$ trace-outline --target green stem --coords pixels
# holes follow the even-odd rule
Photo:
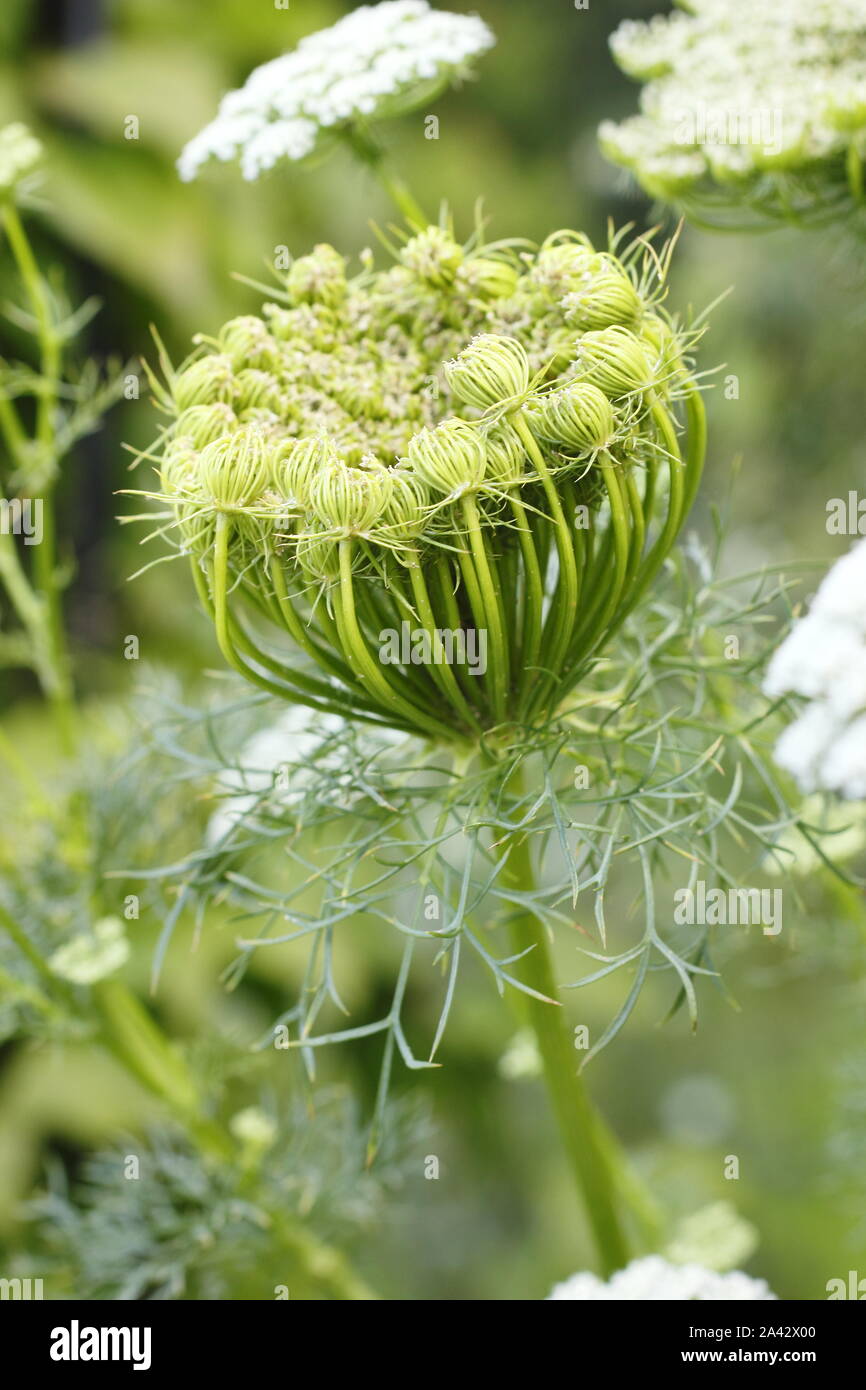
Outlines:
[[[384,707],[385,712],[392,710],[401,722],[407,722],[429,738],[451,740],[455,731],[410,701],[393,686],[384,673],[382,666],[372,657],[358,623],[355,606],[352,576],[352,541],[344,538],[339,544],[340,578],[339,588],[335,592],[335,608],[339,630],[347,653],[355,663],[359,675],[368,690]]]
[[[622,1165],[611,1136],[594,1110],[577,1065],[576,1054],[563,1012],[556,1002],[557,987],[545,927],[530,910],[519,910],[510,925],[513,953],[526,953],[516,968],[523,984],[545,997],[541,999],[519,992],[519,1009],[536,1038],[550,1100],[597,1246],[601,1270],[607,1276],[628,1263],[629,1251],[617,1206],[618,1189],[623,1185],[619,1170]],[[513,840],[503,879],[522,894],[530,891],[534,882],[529,840],[518,835]]]
[[[501,722],[505,717],[509,679],[508,664],[508,649],[504,636],[500,586],[493,576],[490,558],[486,549],[479,521],[477,501],[467,494],[462,500],[462,511],[470,547],[480,597],[490,635],[492,671],[492,690],[494,715]]]
[[[480,732],[480,726],[458,684],[453,671],[444,658],[441,636],[437,627],[419,556],[413,550],[407,565],[414,598],[420,622],[429,635],[434,653],[434,662],[431,674],[460,717],[476,732]]]
[[[46,959],[7,909],[0,905],[0,924],[21,953],[30,963],[52,992],[62,994],[65,1000],[71,999],[71,991],[52,971]]]
[[[33,557],[36,587],[45,606],[45,656],[50,672],[48,683],[42,682],[46,695],[53,704],[62,743],[68,752],[74,746],[73,697],[70,663],[64,629],[56,550],[56,531],[54,505],[55,418],[61,361],[61,344],[56,331],[49,297],[23,225],[14,204],[7,202],[3,209],[3,225],[36,321],[42,382],[37,405],[36,437],[52,467],[40,501],[42,505],[42,537]]]
[[[415,198],[405,181],[392,173],[387,167],[384,151],[368,130],[352,124],[344,133],[349,148],[362,164],[372,172],[405,220],[419,230],[428,226],[429,219]]]
[[[565,517],[558,493],[537,443],[524,417],[519,411],[511,415],[511,420],[540,479],[553,525],[559,568],[556,590],[544,633],[545,650],[542,665],[554,673],[561,671],[577,618],[579,583],[573,536]],[[544,676],[539,683],[533,705],[546,698],[556,677]],[[548,628],[552,629],[550,645],[547,649]]]

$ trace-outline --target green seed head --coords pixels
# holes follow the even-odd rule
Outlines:
[[[315,247],[313,253],[295,260],[289,271],[287,279],[287,290],[296,303],[314,303],[337,309],[347,295],[346,261],[330,244],[322,243]]]
[[[616,430],[614,411],[610,401],[598,387],[585,380],[570,383],[553,394],[542,398],[539,410],[533,417],[532,428],[543,441],[567,450],[580,453],[608,448]]]
[[[312,485],[318,474],[332,468],[340,461],[338,453],[330,439],[323,433],[305,439],[285,444],[278,451],[275,461],[273,484],[276,491],[286,498],[292,508],[305,510],[309,507]]]
[[[606,271],[599,276],[589,279],[585,286],[566,295],[562,303],[566,319],[582,331],[601,329],[616,324],[631,326],[638,320],[642,310],[641,298],[628,276],[616,271]]]
[[[675,331],[664,319],[656,315],[649,315],[641,325],[640,336],[647,349],[653,373],[657,383],[667,383],[674,376],[681,365],[681,355],[680,346]]]
[[[319,470],[313,478],[310,486],[309,503],[310,511],[314,519],[341,535],[365,535],[382,516],[387,506],[392,491],[391,472],[379,462],[375,466],[357,467],[348,466],[340,459]]]
[[[251,409],[267,409],[279,415],[283,404],[283,395],[279,381],[273,374],[256,368],[245,368],[237,372],[236,380],[236,394],[235,409],[239,412]]]
[[[227,322],[220,331],[218,338],[219,351],[228,357],[234,369],[257,368],[264,370],[274,370],[278,364],[278,350],[276,342],[263,320],[254,315],[238,316]]]
[[[653,384],[653,373],[645,344],[630,330],[616,325],[603,329],[585,333],[579,343],[575,364],[583,378],[614,398],[647,389]]]
[[[525,447],[516,430],[508,421],[501,421],[485,430],[484,435],[484,443],[486,454],[486,474],[485,481],[499,488],[503,488],[517,485],[521,479],[525,477],[526,465]]]
[[[520,396],[527,391],[529,379],[529,363],[525,349],[517,339],[493,334],[480,334],[475,337],[454,360],[445,364],[446,379],[454,394],[462,401],[483,410]]]
[[[160,467],[160,481],[162,494],[171,501],[183,549],[197,555],[205,554],[212,543],[214,530],[214,515],[210,502],[204,496],[200,480],[200,455],[189,437],[181,436],[172,440],[166,447]]]
[[[446,288],[452,284],[456,273],[464,258],[463,248],[439,227],[432,226],[410,239],[400,252],[400,260],[407,269],[435,288]]]
[[[586,238],[547,244],[542,247],[530,271],[531,282],[549,296],[559,301],[569,293],[580,289],[587,276],[598,273],[604,262]]]
[[[236,415],[230,405],[220,402],[209,405],[194,405],[183,411],[178,417],[175,428],[176,439],[187,438],[199,451],[215,440],[233,431],[238,423]]]
[[[259,429],[243,425],[236,431],[209,444],[200,454],[199,471],[203,491],[211,498],[216,509],[223,511],[244,511],[254,507],[271,483],[273,468],[273,452],[271,444]]]
[[[376,528],[375,537],[384,545],[399,547],[411,544],[420,538],[426,529],[430,507],[430,490],[419,474],[410,467],[403,465],[390,470],[390,493],[381,517],[381,524]]]
[[[196,405],[210,405],[216,403],[230,404],[234,398],[235,382],[230,358],[222,354],[210,354],[192,363],[176,376],[172,385],[172,398],[179,414]]]
[[[477,257],[466,260],[459,268],[455,277],[455,291],[486,300],[492,300],[511,297],[517,289],[519,277],[517,269],[506,262],[484,257]]]
[[[162,494],[170,498],[191,494],[197,482],[199,454],[192,438],[188,436],[178,436],[170,441],[164,451],[160,466],[159,477]]]
[[[330,582],[338,578],[340,573],[340,551],[331,529],[311,520],[298,537],[295,553],[298,565],[302,575],[308,582],[317,583]]]
[[[449,500],[478,489],[484,478],[486,463],[484,445],[477,429],[467,422],[451,418],[432,429],[424,428],[414,435],[408,446],[408,459],[411,467],[433,492],[444,494]]]

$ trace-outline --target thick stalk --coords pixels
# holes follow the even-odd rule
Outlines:
[[[578,1069],[575,1050],[561,1007],[519,992],[519,1009],[536,1038],[550,1100],[597,1246],[600,1267],[606,1276],[627,1264],[629,1252],[617,1206],[617,1189],[624,1185],[618,1172],[619,1164],[610,1137],[594,1109]],[[516,968],[523,984],[554,1001],[557,989],[545,927],[531,911],[520,910],[510,924],[512,947],[515,953],[526,952]],[[532,888],[533,872],[528,839],[515,837],[503,879],[523,894]]]

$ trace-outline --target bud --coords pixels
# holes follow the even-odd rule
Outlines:
[[[42,156],[42,145],[23,123],[17,122],[5,126],[0,131],[0,194],[9,193],[35,166]]]
[[[556,392],[540,399],[540,409],[532,416],[531,427],[545,442],[579,453],[608,448],[616,430],[616,425],[613,408],[607,397],[594,385],[585,380],[570,383]]]
[[[450,499],[478,489],[484,477],[486,462],[484,447],[477,429],[467,422],[452,418],[441,423],[433,429],[424,428],[416,433],[409,442],[407,453],[410,466],[433,491],[445,494]]]
[[[279,415],[283,402],[283,395],[278,378],[270,373],[256,368],[244,368],[238,372],[235,380],[236,398],[235,407],[238,412],[250,409],[267,409]]]
[[[252,367],[270,370],[278,364],[278,347],[263,320],[253,315],[238,316],[227,322],[220,331],[218,337],[219,351],[227,356],[235,370]]]
[[[484,299],[510,298],[517,289],[519,277],[517,269],[507,262],[485,257],[475,257],[464,262],[457,271],[455,278],[455,291]]]
[[[381,518],[381,525],[376,538],[383,544],[409,544],[417,540],[425,530],[430,509],[430,496],[428,487],[418,473],[405,466],[399,466],[390,470],[391,490]]]
[[[285,440],[287,436],[287,428],[284,419],[273,411],[265,408],[250,408],[243,411],[239,417],[240,423],[258,432],[273,445],[277,445]]]
[[[380,381],[374,372],[357,374],[344,380],[340,379],[334,389],[334,398],[352,418],[381,419],[385,406],[384,396]]]
[[[375,521],[380,519],[387,505],[392,489],[390,470],[379,463],[374,467],[349,467],[340,459],[319,470],[312,479],[309,496],[309,509],[316,520],[345,535],[366,534]]]
[[[191,438],[187,436],[179,436],[170,441],[163,454],[159,473],[161,489],[166,496],[172,498],[190,493],[197,479],[199,455]]]
[[[484,432],[484,443],[486,455],[486,481],[504,487],[516,485],[525,475],[526,452],[524,444],[514,427],[507,421],[501,421]]]
[[[193,405],[182,412],[177,419],[175,430],[175,439],[187,438],[198,451],[220,437],[233,431],[238,423],[234,410],[228,404],[218,402],[210,405]]]
[[[441,228],[432,226],[410,239],[400,252],[400,259],[404,266],[431,285],[437,288],[446,288],[453,283],[456,271],[463,261],[464,255],[463,248]]]
[[[235,383],[230,357],[224,355],[210,354],[195,361],[176,376],[172,385],[172,396],[179,414],[194,405],[206,405],[218,402],[228,404],[234,399]]]
[[[203,496],[199,476],[200,454],[194,449],[190,437],[183,436],[173,439],[166,447],[160,467],[160,483],[162,492],[171,502],[184,550],[200,555],[209,549],[213,538],[213,515],[211,507]]]
[[[559,328],[549,333],[545,344],[546,360],[549,374],[558,375],[565,373],[573,362],[578,343],[579,334],[574,328]]]
[[[339,462],[339,456],[331,440],[325,434],[321,433],[302,440],[292,441],[281,446],[277,453],[274,470],[273,485],[293,506],[305,510],[309,506],[312,484],[318,474]]]
[[[641,298],[628,276],[615,271],[608,271],[589,280],[585,286],[566,295],[562,302],[565,318],[582,331],[600,329],[616,324],[629,326],[634,324],[640,316],[643,307]]]
[[[579,343],[574,365],[580,369],[582,378],[614,398],[647,389],[653,383],[653,375],[645,345],[634,333],[618,325],[604,329],[585,333]]]
[[[680,350],[675,332],[665,320],[656,315],[649,315],[641,325],[640,336],[647,348],[653,374],[657,382],[667,381],[674,375],[681,362]]]
[[[588,275],[597,274],[602,267],[603,261],[586,237],[576,241],[566,241],[543,246],[535,260],[530,273],[531,280],[548,295],[559,300],[571,291],[578,290]]]
[[[288,274],[286,284],[288,292],[296,303],[317,303],[336,309],[347,295],[346,260],[328,243],[317,244],[312,254],[294,260]]]
[[[203,489],[219,510],[243,510],[253,506],[272,480],[272,447],[257,429],[244,426],[231,435],[224,436],[208,445],[200,454],[199,473]]]
[[[527,391],[529,379],[529,364],[525,349],[517,339],[493,334],[480,334],[475,337],[454,360],[445,364],[445,374],[448,384],[459,399],[483,410],[520,396]]]
[[[330,582],[338,578],[340,574],[340,552],[331,530],[313,522],[298,536],[295,553],[298,565],[303,575],[309,580],[317,583]]]

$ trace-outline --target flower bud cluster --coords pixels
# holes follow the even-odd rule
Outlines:
[[[461,247],[446,227],[429,227],[408,237],[393,267],[349,277],[345,259],[326,244],[293,262],[271,304],[223,325],[172,378],[165,402],[172,414],[161,457],[161,493],[175,514],[179,541],[211,585],[228,582],[228,594],[257,587],[262,610],[272,609],[277,592],[293,636],[300,633],[285,603],[315,632],[319,593],[326,590],[324,610],[347,577],[359,587],[336,624],[341,677],[365,667],[355,645],[388,606],[429,616],[440,603],[463,624],[496,621],[495,603],[502,605],[500,660],[506,660],[500,566],[507,564],[533,657],[540,664],[548,644],[568,680],[584,654],[575,613],[560,617],[542,633],[538,575],[552,583],[548,551],[566,576],[576,568],[575,547],[587,548],[563,520],[579,503],[595,517],[588,556],[580,561],[588,583],[595,555],[597,593],[587,608],[586,634],[592,648],[616,614],[604,595],[603,542],[615,514],[619,546],[630,532],[643,544],[653,508],[646,481],[669,463],[670,439],[681,428],[677,419],[660,435],[659,412],[672,412],[688,378],[691,339],[661,307],[665,287],[651,277],[659,262],[638,243],[621,255],[597,251],[578,233],[559,233],[531,253]],[[491,708],[471,712],[480,726],[515,710],[523,697],[514,654]],[[336,633],[327,621],[306,652],[319,656]],[[642,559],[636,548],[618,567],[636,581]],[[229,572],[214,581],[219,540]],[[623,496],[632,510],[623,522]]]

